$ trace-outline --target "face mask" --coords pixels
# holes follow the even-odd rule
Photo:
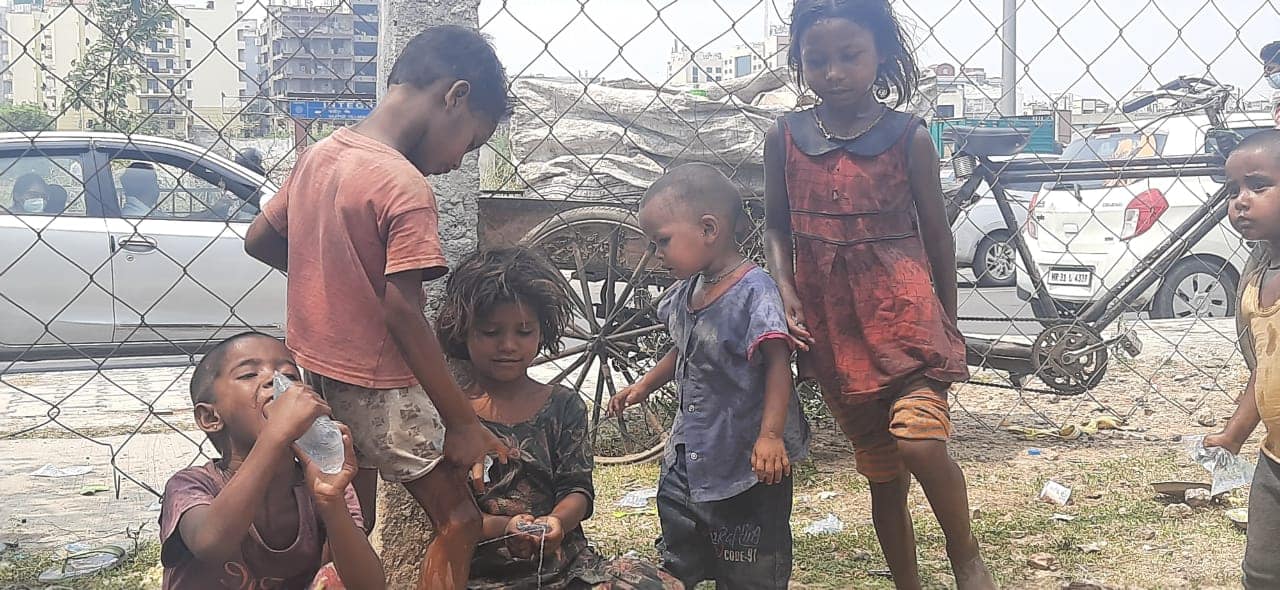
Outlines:
[[[45,205],[45,199],[41,198],[32,198],[24,201],[22,205],[23,210],[28,213],[40,213],[44,211]]]
[[[1280,90],[1280,72],[1268,75],[1267,80],[1270,86],[1274,89]]]

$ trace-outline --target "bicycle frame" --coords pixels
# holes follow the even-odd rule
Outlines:
[[[1073,162],[1035,162],[1027,161],[993,162],[988,158],[979,158],[973,175],[990,186],[1015,248],[1031,280],[1035,297],[1045,304],[1059,319],[1070,319],[1090,326],[1097,330],[1104,329],[1119,317],[1136,298],[1159,280],[1169,268],[1226,217],[1228,194],[1225,186],[1218,190],[1116,284],[1108,288],[1074,317],[1070,318],[1048,291],[1042,275],[1025,242],[1005,188],[1006,183],[1054,183],[1061,185],[1077,181],[1134,180],[1152,178],[1218,176],[1224,174],[1225,161],[1219,155],[1207,154],[1175,158],[1151,158]]]

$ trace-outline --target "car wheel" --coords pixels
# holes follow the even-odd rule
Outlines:
[[[1015,285],[1016,275],[1016,250],[1009,240],[1008,232],[998,231],[988,235],[981,240],[974,257],[973,270],[977,278],[977,286],[982,287],[1006,287]]]
[[[1235,271],[1223,263],[1200,257],[1191,257],[1176,264],[1165,277],[1152,302],[1150,314],[1153,319],[1192,318],[1197,317],[1232,317],[1236,311],[1236,293],[1238,282]]]

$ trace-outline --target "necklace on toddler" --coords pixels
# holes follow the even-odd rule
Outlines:
[[[719,273],[713,277],[709,277],[704,273],[699,273],[705,283],[713,285],[721,282],[748,262],[747,258],[743,258],[739,263]]]

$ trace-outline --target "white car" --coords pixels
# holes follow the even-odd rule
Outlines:
[[[1009,287],[1015,284],[1017,256],[1014,246],[1010,243],[1011,233],[989,189],[984,183],[978,190],[980,195],[976,202],[960,211],[951,227],[954,238],[957,267],[971,268],[978,287]],[[1041,183],[1014,183],[1006,187],[1017,228],[1024,227],[1032,198],[1041,187]],[[1031,159],[1054,160],[1058,157],[1052,154],[1028,154],[1014,159]]]
[[[1031,218],[1023,235],[1051,297],[1072,306],[1082,306],[1114,287],[1220,187],[1222,179],[1202,177],[1152,178],[1122,182],[1105,181],[1046,184],[1031,205]],[[1134,311],[1147,310],[1153,318],[1231,316],[1235,311],[1235,291],[1250,250],[1225,219],[1170,268],[1163,278],[1132,302]],[[1161,155],[1165,157],[1207,153],[1206,132],[1210,127],[1206,116],[1184,116],[1149,122],[1138,121],[1097,127],[1065,147],[1061,160],[1108,159]],[[1228,126],[1243,134],[1275,126],[1270,117],[1262,114],[1234,114],[1227,117]],[[1025,299],[1032,298],[1032,283],[1020,260],[1017,281],[1019,295]]]
[[[204,148],[166,139],[87,132],[57,132],[34,135],[0,132],[0,361],[194,354],[232,333],[253,329],[282,335],[285,312],[284,275],[247,256],[242,240],[259,206],[275,193],[275,187],[265,178]]]

